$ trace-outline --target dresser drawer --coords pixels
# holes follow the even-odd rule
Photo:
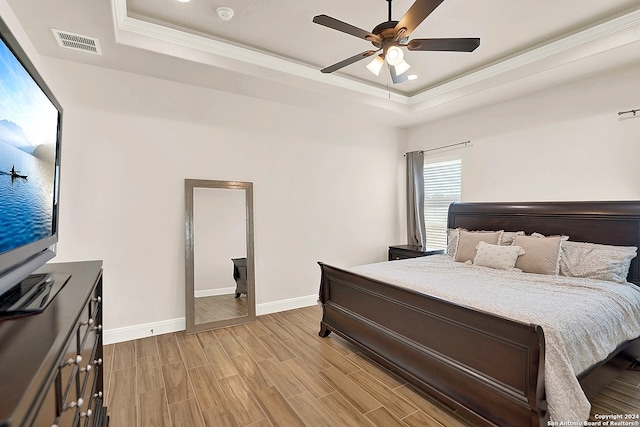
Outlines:
[[[55,384],[52,384],[49,389],[34,419],[33,424],[35,426],[51,426],[57,423],[57,414],[58,416],[56,393]]]
[[[85,407],[81,412],[80,426],[92,427],[96,425],[96,419],[100,414],[102,403],[103,393],[99,386],[99,379],[102,375],[102,364],[95,364],[93,371],[87,379],[89,380],[83,393],[83,398],[86,402]]]
[[[69,403],[75,399],[79,385],[77,381],[78,367],[82,361],[82,357],[79,348],[79,328],[76,327],[69,342],[58,369],[58,374],[56,380],[56,388],[57,410],[58,414],[62,414]]]

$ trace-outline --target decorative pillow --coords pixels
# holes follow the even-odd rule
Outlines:
[[[455,228],[457,229],[447,229],[447,249],[446,251],[447,255],[454,257],[455,256],[456,248],[457,248],[459,231],[461,229]]]
[[[502,270],[509,270],[513,269],[519,256],[524,254],[525,252],[520,246],[506,246],[489,244],[482,241],[476,246],[477,252],[473,260],[473,264]]]
[[[458,229],[458,242],[454,258],[455,261],[460,262],[465,262],[468,260],[473,260],[476,254],[476,246],[482,241],[486,243],[497,245],[501,238],[503,231],[488,232],[482,231],[472,232],[462,229]]]
[[[516,236],[512,245],[519,246],[526,252],[516,260],[515,267],[524,272],[551,275],[557,275],[559,271],[560,253],[561,242],[566,239],[562,236],[547,237],[521,236]]]
[[[500,242],[501,245],[505,246],[512,245],[513,242],[515,238],[519,235],[525,235],[524,231],[511,232],[505,231]]]
[[[463,228],[457,228],[455,229],[447,229],[447,248],[446,253],[450,256],[455,257],[456,252],[458,243],[459,230],[468,231],[467,229]],[[511,239],[506,243],[501,242],[501,244],[507,245],[511,245],[513,238],[515,238],[515,234],[525,234],[521,231],[516,233],[514,232],[509,232],[514,235],[508,238]],[[472,232],[483,233],[495,233],[496,231],[476,230]],[[503,232],[503,236],[501,241],[504,241],[507,232]]]
[[[560,266],[560,275],[572,277],[578,277],[595,279],[621,283],[625,283],[631,262],[638,252],[636,247],[629,247],[605,245],[590,243],[567,241],[562,243]]]

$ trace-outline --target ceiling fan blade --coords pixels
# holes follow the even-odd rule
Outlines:
[[[354,63],[363,59],[371,56],[378,52],[378,50],[367,50],[330,66],[325,68],[320,71],[323,73],[331,73],[340,69],[346,66]]]
[[[407,45],[408,50],[417,51],[449,51],[472,52],[480,45],[480,38],[434,38],[432,39],[412,39]]]
[[[313,17],[313,22],[360,38],[370,41],[381,42],[381,38],[379,36],[375,35],[368,31],[359,28],[352,25],[328,16],[323,14]]]
[[[396,39],[408,37],[415,29],[428,15],[432,13],[435,8],[441,4],[444,0],[416,0],[414,4],[410,8],[398,23],[395,28],[396,32]]]
[[[400,75],[396,74],[395,66],[391,65],[389,65],[389,69],[391,77],[393,83],[396,84],[404,82],[408,80],[408,77],[406,72]]]

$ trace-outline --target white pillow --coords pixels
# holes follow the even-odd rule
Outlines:
[[[473,260],[473,264],[502,270],[509,270],[513,269],[519,256],[524,254],[525,252],[520,246],[508,246],[489,244],[482,241],[477,244],[477,252]]]
[[[459,232],[460,228],[455,228],[457,229],[447,229],[447,248],[446,252],[449,256],[454,257],[455,257],[456,248],[457,248]]]
[[[621,283],[627,282],[626,281],[631,261],[635,258],[637,251],[637,247],[629,247],[606,245],[568,241],[562,243],[560,263],[560,275],[572,277],[579,277],[595,279]]]

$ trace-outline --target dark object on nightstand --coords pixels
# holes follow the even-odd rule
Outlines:
[[[236,286],[235,297],[238,298],[240,297],[241,293],[247,293],[247,258],[236,258],[232,260],[234,266],[233,273],[233,277],[236,282]]]
[[[438,254],[443,254],[445,249],[439,249],[413,245],[397,245],[395,246],[389,246],[388,257],[388,261],[397,260],[411,258],[421,257]]]

